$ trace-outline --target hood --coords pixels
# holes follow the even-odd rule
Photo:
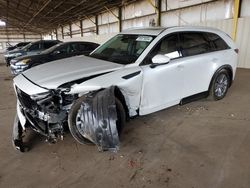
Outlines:
[[[20,53],[24,53],[25,52],[21,49],[13,49],[15,50],[8,51],[8,54]]]
[[[32,68],[24,72],[23,71],[23,75],[32,82],[42,87],[50,89],[55,89],[59,86],[66,83],[83,78],[103,73],[112,71],[117,70],[123,67],[125,65],[122,65],[110,62],[89,57],[85,56],[76,56],[74,57],[68,58],[55,61],[40,65]]]

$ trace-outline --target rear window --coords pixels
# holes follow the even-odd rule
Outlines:
[[[87,43],[85,47],[86,47],[86,50],[91,51],[92,51],[98,47],[100,45]]]
[[[219,36],[217,34],[211,33],[207,33],[207,36],[208,40],[212,42],[216,51],[222,50],[229,49],[229,47],[225,41]]]
[[[85,45],[86,44],[77,44],[77,50],[80,51],[85,51],[86,50]]]
[[[209,41],[204,37],[204,33],[198,32],[189,32],[185,33],[181,33],[181,46],[182,52],[184,56],[189,56],[201,54],[211,52],[212,50],[212,48]]]

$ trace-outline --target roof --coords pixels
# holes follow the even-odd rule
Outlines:
[[[98,43],[87,41],[66,41],[68,42],[64,42],[60,44],[65,44],[78,43],[92,44],[95,44],[100,45]]]
[[[186,26],[182,26],[164,27],[158,27],[140,28],[135,28],[123,31],[122,34],[132,34],[145,35],[149,35],[156,36],[163,32],[163,31],[167,31],[169,30],[178,32],[179,31],[199,31],[216,32],[214,33],[223,32],[220,30],[215,28],[203,26],[192,26],[188,25]]]
[[[150,27],[148,28],[137,28],[125,30],[122,32],[120,33],[125,34],[132,34],[147,35],[151,35],[156,36],[160,34],[162,32],[168,28],[158,27]]]
[[[202,26],[186,25],[184,26],[178,26],[170,27],[167,29],[182,30],[192,30],[196,31],[194,30],[198,31],[200,30],[201,31],[219,31],[221,30],[212,27]]]

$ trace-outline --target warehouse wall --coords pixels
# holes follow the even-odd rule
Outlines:
[[[6,29],[0,28],[0,53],[3,53],[8,46],[18,44],[16,43],[27,41],[34,41],[39,40],[43,37],[41,35],[28,32],[22,33],[18,33],[16,28],[12,28]]]
[[[232,14],[233,0],[221,0],[217,1],[211,0],[188,0],[184,1],[170,0],[162,0],[162,17],[161,21],[162,25],[166,27],[180,25],[192,24],[204,22],[213,20],[224,19],[232,18]],[[83,34],[81,37],[80,25],[80,21],[71,24],[72,36],[70,36],[70,30],[69,25],[63,27],[63,37],[62,34],[62,28],[57,28],[57,38],[64,41],[73,40],[84,40],[97,41],[102,42],[106,40],[119,32],[119,28],[118,19],[112,14],[118,15],[118,8],[110,10],[114,13],[113,14],[108,11],[104,13],[98,15],[98,27],[99,35],[97,36],[96,34],[95,17],[91,17],[83,19],[82,23],[83,27]],[[154,7],[146,0],[141,0],[134,3],[122,7],[122,30],[138,27],[149,27],[151,22],[157,20],[156,11]],[[52,37],[54,40],[56,37],[56,32],[52,33]],[[155,5],[155,1],[151,0],[153,5]],[[48,38],[51,38],[49,35]]]
[[[178,0],[162,0],[161,26],[166,27],[184,25],[198,25],[214,27],[222,30],[231,35],[233,28],[233,20],[234,0],[184,0],[186,1]],[[95,17],[84,18],[82,21],[82,35],[80,30],[81,24],[79,20],[71,24],[71,27],[68,25],[58,29],[49,35],[45,37],[55,39],[57,34],[57,38],[63,41],[82,40],[102,43],[119,32],[119,23],[117,18],[118,14],[118,8],[110,10],[113,12],[108,11],[100,14],[97,16],[98,22],[98,36],[96,33]],[[148,0],[141,0],[122,7],[122,30],[138,27],[148,27],[155,23],[156,23],[157,17],[155,8],[150,4]],[[241,17],[239,20],[236,42],[240,49],[240,56],[239,67],[250,68],[250,57],[248,57],[247,49],[249,42],[247,35],[249,30],[248,23],[249,25],[250,14],[249,10],[250,4],[250,0],[242,0]],[[155,1],[151,0],[152,4],[155,5]]]

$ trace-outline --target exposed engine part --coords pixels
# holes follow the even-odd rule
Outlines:
[[[37,132],[47,137],[46,142],[55,143],[58,139],[63,139],[64,131],[64,124],[66,123],[69,109],[74,102],[78,104],[77,109],[74,104],[70,111],[68,121],[70,130],[74,138],[81,143],[88,143],[91,141],[97,145],[99,151],[103,151],[107,150],[116,152],[119,148],[119,136],[117,126],[118,121],[116,104],[115,93],[115,86],[108,87],[110,88],[89,93],[76,100],[78,96],[74,95],[67,95],[62,92],[56,91],[50,91],[47,93],[43,93],[39,95],[30,96],[17,88],[17,95],[20,102],[20,109],[25,116],[28,122],[27,125]],[[21,128],[17,122],[14,126],[15,140],[16,146],[23,150],[22,145],[22,138],[20,132]],[[72,112],[76,115],[72,119]]]

